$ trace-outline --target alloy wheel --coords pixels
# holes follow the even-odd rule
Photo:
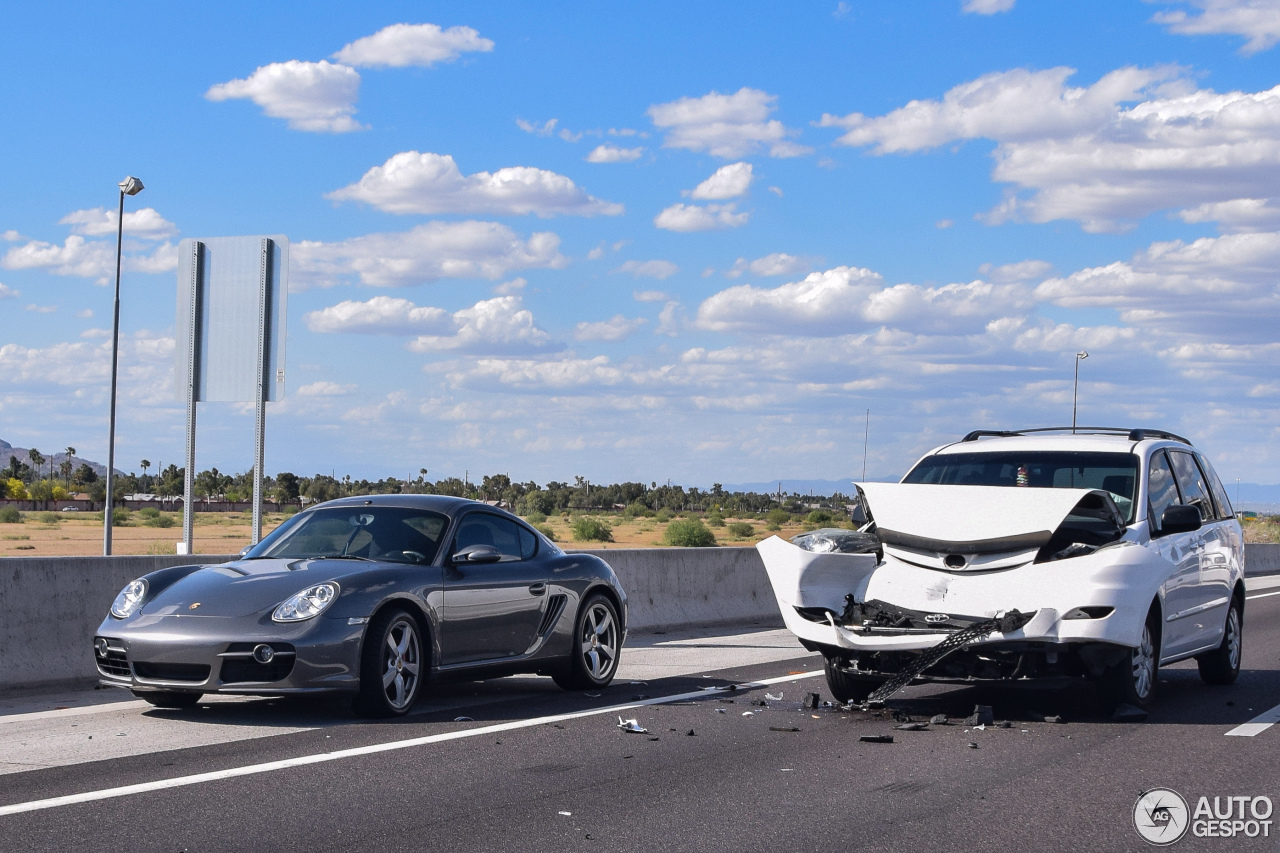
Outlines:
[[[1132,672],[1134,693],[1140,698],[1145,699],[1149,696],[1154,685],[1156,662],[1155,650],[1149,625],[1144,627],[1140,646],[1132,652]]]
[[[595,681],[602,681],[607,679],[616,663],[617,657],[617,641],[618,631],[616,622],[609,608],[602,602],[596,601],[589,608],[582,623],[581,650],[586,670]]]
[[[397,712],[409,706],[415,698],[420,675],[421,647],[413,621],[408,616],[396,619],[387,632],[383,655],[384,665],[382,683],[388,704]]]
[[[1239,668],[1242,648],[1239,612],[1234,606],[1229,609],[1225,628],[1226,634],[1226,644],[1230,668],[1234,670]]]

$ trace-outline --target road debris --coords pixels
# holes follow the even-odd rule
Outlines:
[[[474,721],[472,717],[466,716],[459,716],[454,718],[453,722],[465,722]]]
[[[799,732],[802,730],[797,727],[793,727],[771,726],[770,729],[772,731],[783,732]]]
[[[822,705],[820,693],[814,692],[810,692],[806,694],[804,705],[808,708],[817,710]]]
[[[690,729],[685,735],[691,737],[696,736],[695,731],[694,729]]]
[[[932,717],[929,721],[931,725],[950,725],[949,718],[946,714],[939,714]]]
[[[1012,725],[1009,721],[1005,720],[1001,720],[996,723],[996,727],[1004,729],[1008,729],[1012,727]]]
[[[968,742],[967,747],[973,749],[979,749],[979,747],[978,743],[974,742]]]
[[[717,708],[715,709],[717,713],[723,714],[727,713],[725,708]]]
[[[894,737],[891,735],[863,735],[859,737],[859,742],[872,743],[894,743]]]
[[[780,693],[776,696],[770,693],[766,693],[765,696],[766,699],[772,701],[781,701],[784,697],[785,693]]]
[[[603,695],[600,693],[585,693],[584,695],[589,698],[599,698]]]
[[[562,816],[572,816],[572,812],[562,810],[557,813]]]
[[[747,711],[742,713],[742,716],[747,717],[749,717],[754,716],[755,712],[751,711]]]
[[[924,731],[928,729],[928,723],[920,722],[908,722],[895,726],[895,730],[910,731]]]
[[[618,719],[618,727],[624,731],[630,733],[634,733],[647,734],[649,730],[639,725],[638,721],[634,718],[626,720],[619,716]]]
[[[983,705],[975,705],[974,711],[970,717],[966,719],[965,724],[971,726],[980,726],[991,725],[995,723],[993,712],[991,706]]]

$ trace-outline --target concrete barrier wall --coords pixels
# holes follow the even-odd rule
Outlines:
[[[194,562],[221,562],[233,556],[196,555],[192,557],[166,556],[62,557],[0,558],[0,690],[49,686],[97,678],[91,650],[94,633],[118,592],[131,580],[162,568]]]
[[[0,558],[0,691],[51,686],[97,678],[90,650],[93,635],[118,591],[130,580],[160,568],[188,563],[192,557],[160,556]],[[610,562],[629,594],[630,629],[640,632],[692,626],[738,623],[782,624],[764,567],[754,548],[706,548],[604,549],[588,550]],[[1280,545],[1248,545],[1245,564],[1249,575],[1280,574]],[[195,560],[210,563],[233,559],[231,555],[196,555]]]

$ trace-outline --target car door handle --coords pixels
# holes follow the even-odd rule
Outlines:
[[[545,583],[539,582],[529,586],[529,592],[536,597],[546,593],[547,587]]]

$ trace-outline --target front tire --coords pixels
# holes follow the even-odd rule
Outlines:
[[[851,675],[841,665],[840,659],[835,656],[824,656],[824,666],[827,684],[834,699],[841,703],[862,703],[883,681],[869,678],[859,678]]]
[[[620,622],[616,608],[606,596],[597,594],[587,598],[579,609],[576,619],[571,649],[564,667],[552,675],[556,684],[566,690],[596,689],[608,685],[616,674],[621,642]]]
[[[1140,644],[1119,662],[1104,672],[1098,685],[1105,710],[1113,710],[1124,703],[1142,710],[1149,710],[1155,694],[1159,667],[1159,651],[1160,641],[1158,612],[1152,611],[1144,625]]]
[[[361,651],[360,690],[353,707],[359,715],[370,717],[390,717],[405,715],[417,700],[423,677],[426,673],[422,638],[417,620],[404,609],[393,608],[378,615],[369,626]]]
[[[134,695],[139,697],[155,707],[167,709],[184,709],[194,707],[203,696],[199,693],[175,692],[163,691],[159,692],[141,691],[135,691]]]
[[[1233,600],[1226,617],[1222,642],[1218,648],[1211,652],[1198,656],[1197,660],[1200,676],[1205,683],[1213,685],[1228,685],[1235,682],[1239,674],[1242,655],[1242,621],[1241,607],[1238,600]]]

